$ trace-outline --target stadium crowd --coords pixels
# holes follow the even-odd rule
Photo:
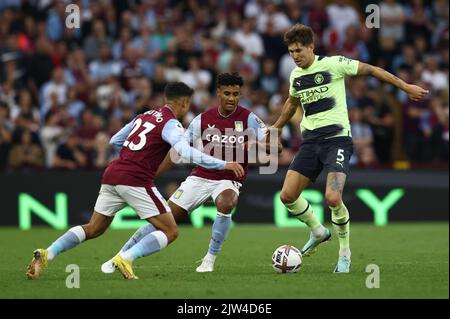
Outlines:
[[[448,167],[449,67],[449,18],[448,1],[397,1],[251,0],[97,0],[0,0],[0,170],[37,169],[103,169],[114,156],[108,144],[109,138],[137,114],[163,104],[162,95],[165,84],[170,81],[183,81],[195,89],[192,110],[183,123],[188,125],[195,115],[216,105],[215,80],[220,72],[237,71],[244,77],[245,83],[240,104],[250,109],[269,125],[274,122],[288,94],[290,72],[295,66],[283,43],[283,33],[296,22],[311,26],[316,35],[316,53],[320,55],[341,55],[383,67],[408,82],[417,84],[430,90],[428,98],[419,102],[408,100],[406,94],[371,77],[348,77],[347,97],[355,149],[352,165],[363,167],[391,167],[401,160],[408,163],[406,167]],[[300,144],[299,115],[283,131],[284,148],[280,161],[280,165],[289,165]],[[367,28],[365,7],[371,3],[379,4],[381,28]],[[71,3],[80,8],[81,28],[66,28],[66,6]]]

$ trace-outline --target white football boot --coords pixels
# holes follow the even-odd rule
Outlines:
[[[203,263],[196,268],[196,272],[213,272],[214,270],[215,256],[208,253],[201,261]]]
[[[116,269],[116,268],[113,263],[113,258],[111,258],[111,259],[102,264],[101,269],[102,272],[108,274],[113,273]]]

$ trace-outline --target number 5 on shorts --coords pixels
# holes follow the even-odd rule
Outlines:
[[[345,158],[344,155],[344,149],[338,149],[336,163],[342,166],[343,166],[343,162]]]

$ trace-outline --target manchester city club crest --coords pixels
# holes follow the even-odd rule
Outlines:
[[[323,83],[324,79],[323,75],[319,73],[314,76],[314,80],[316,84],[320,84]]]
[[[237,132],[243,132],[243,122],[241,121],[235,121],[234,123],[236,133]]]

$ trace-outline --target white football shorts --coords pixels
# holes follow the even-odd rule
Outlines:
[[[103,215],[112,217],[120,210],[125,207],[128,206],[132,207],[141,219],[145,219],[165,213],[170,212],[170,208],[165,200],[156,187],[139,187],[123,185],[114,185],[102,184],[99,193],[94,210]]]
[[[238,182],[229,180],[212,180],[203,178],[196,176],[188,176],[186,179],[172,195],[169,200],[189,212],[191,212],[208,200],[210,197],[215,202],[216,198],[225,190],[230,189],[234,191],[239,195],[242,184]]]

